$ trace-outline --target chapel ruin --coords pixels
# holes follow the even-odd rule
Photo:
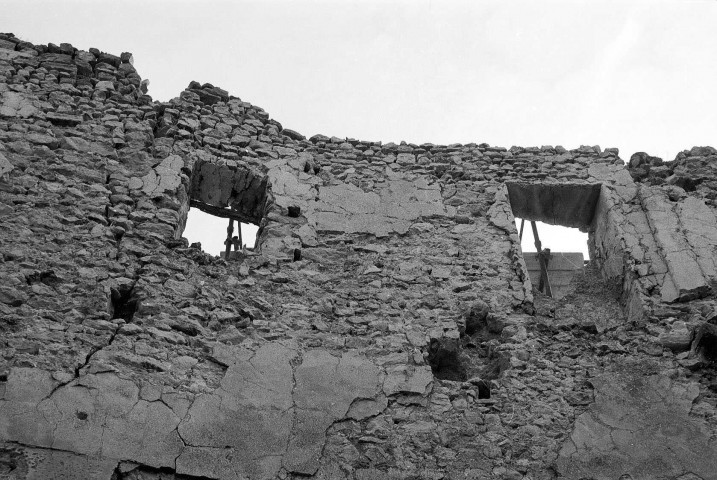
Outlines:
[[[34,45],[7,33],[0,36],[0,479],[296,479],[715,480],[717,474],[717,149],[693,146],[669,162],[638,152],[625,164],[615,148],[493,147],[486,144],[396,144],[314,135],[311,139],[284,127],[261,109],[212,85],[193,82],[171,102],[153,102],[130,55],[80,50],[69,44]],[[521,249],[515,217],[588,231],[591,262],[570,281],[560,299],[537,292]],[[205,253],[182,236],[188,213],[192,208],[259,226],[256,248],[225,260]]]

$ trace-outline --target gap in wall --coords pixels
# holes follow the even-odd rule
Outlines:
[[[582,252],[585,260],[589,260],[588,241],[588,232],[582,232],[577,228],[566,227],[558,225],[552,225],[536,221],[536,225],[543,248],[549,248],[553,252]],[[526,220],[521,245],[522,252],[536,252],[534,239],[530,221]],[[520,232],[521,219],[516,218],[516,229]]]
[[[561,298],[570,292],[573,277],[579,272],[583,272],[584,264],[589,259],[588,246],[588,233],[582,232],[577,228],[552,225],[537,221],[536,226],[542,249],[549,249],[548,265],[549,279],[554,298]],[[541,272],[536,250],[534,237],[530,221],[526,219],[521,242],[521,249],[531,281],[534,288],[540,288]],[[516,218],[516,227],[519,233],[522,219]]]
[[[183,235],[190,243],[201,242],[201,247],[204,252],[216,256],[220,256],[220,253],[225,251],[225,242],[227,235],[228,219],[215,216],[204,212],[196,208],[190,208],[187,216],[187,220]],[[254,249],[258,226],[250,223],[241,223],[243,245],[250,249]],[[234,235],[238,235],[238,228],[239,222],[234,222]]]

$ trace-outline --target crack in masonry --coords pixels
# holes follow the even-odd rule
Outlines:
[[[191,402],[184,417],[180,419],[180,420],[175,428],[175,430],[179,439],[183,444],[184,448],[188,447],[193,446],[185,440],[180,431],[180,428],[185,421],[190,417],[190,413],[193,406],[196,400],[196,396]],[[174,458],[175,472],[177,467],[176,467],[178,459],[184,453],[184,449]]]
[[[179,475],[181,480],[216,480],[216,477],[199,476],[195,476],[177,473],[176,468],[166,467],[159,467],[159,468],[132,461],[124,460],[119,460],[113,472],[112,480],[121,480],[128,478],[120,469],[121,463],[126,462],[136,464],[135,468],[131,469],[128,473],[134,472],[138,470],[141,472],[148,472],[154,474],[158,474],[158,476],[153,478],[168,478],[161,474],[171,474],[172,476]],[[143,475],[141,478],[145,478]]]
[[[292,406],[288,409],[292,410],[292,419],[290,432],[287,436],[286,445],[284,449],[284,456],[288,454],[291,441],[297,422],[297,413],[298,409],[295,398],[295,393],[297,384],[296,379],[296,369],[303,361],[301,354],[297,351],[297,355],[294,359],[296,366],[291,364],[291,360],[289,364],[292,374],[292,385],[291,394]],[[283,464],[283,455],[282,458],[282,468],[285,468]]]
[[[80,457],[91,457],[91,455],[80,453],[70,450],[63,449],[50,446],[41,446],[29,444],[15,440],[4,440],[3,443],[10,445],[16,445],[20,447],[42,450],[56,451],[74,455]],[[125,461],[130,461],[132,460],[116,459],[112,459],[110,460]]]
[[[38,406],[44,401],[50,398],[60,389],[66,386],[80,377],[81,370],[89,364],[93,356],[100,351],[112,345],[123,324],[119,324],[115,328],[106,344],[99,346],[93,346],[88,353],[87,353],[83,362],[75,367],[74,372],[74,377],[64,382],[59,383],[51,390],[49,394],[42,398],[37,404]],[[137,282],[140,278],[137,278],[129,289],[126,294],[128,297],[132,295]]]
[[[37,406],[54,395],[57,390],[66,386],[80,377],[80,371],[89,364],[92,357],[98,352],[110,346],[113,342],[121,327],[119,324],[111,334],[106,345],[92,347],[85,357],[83,363],[76,366],[75,369],[73,378],[64,382],[60,382],[52,389],[50,393],[37,402]]]

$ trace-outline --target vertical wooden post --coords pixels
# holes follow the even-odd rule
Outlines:
[[[229,261],[230,251],[231,253],[232,240],[234,225],[234,220],[230,218],[229,223],[229,224],[227,228],[227,238],[225,244],[226,244],[225,249],[225,260]]]
[[[238,221],[238,238],[239,242],[237,248],[236,246],[237,251],[242,251],[243,249],[242,229],[242,223]]]
[[[542,250],[542,246],[538,235],[537,228],[535,221],[531,221],[531,225],[534,237],[536,250],[541,271],[541,282],[543,282],[545,287],[545,292],[548,296],[552,297],[552,291],[549,280],[546,261]]]
[[[546,272],[547,273],[549,269],[550,253],[549,255],[550,250],[548,249],[544,249],[543,251],[538,254],[541,256],[544,261]],[[543,276],[541,273],[541,277],[539,283],[538,289],[542,292],[545,288],[545,281]],[[547,274],[546,277],[547,279]]]

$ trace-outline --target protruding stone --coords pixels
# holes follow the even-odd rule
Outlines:
[[[1,152],[0,153],[0,177],[13,170],[14,166],[10,163],[6,156]]]
[[[661,334],[658,339],[659,343],[673,351],[678,352],[689,350],[692,340],[693,335],[684,321],[674,321],[669,330]]]

